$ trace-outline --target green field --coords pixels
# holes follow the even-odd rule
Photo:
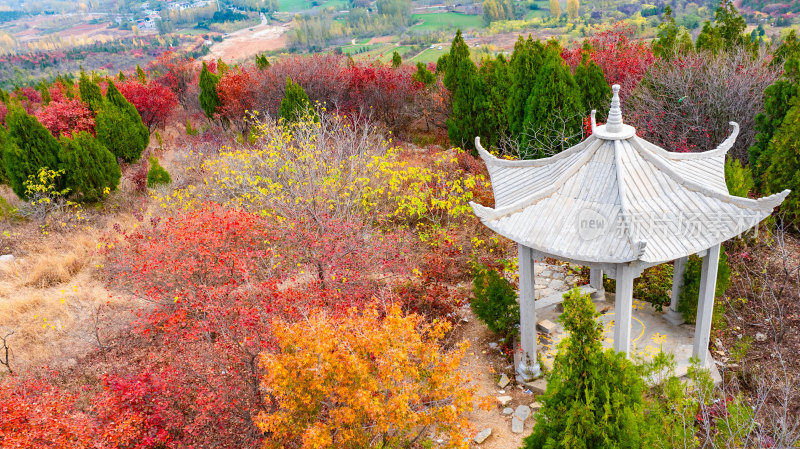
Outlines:
[[[459,28],[463,30],[474,28],[479,28],[483,26],[483,21],[482,17],[475,15],[469,15],[458,13],[428,13],[424,14],[412,14],[411,18],[413,22],[422,21],[424,22],[411,27],[412,30],[427,31],[434,31],[444,29],[452,29]]]
[[[278,0],[279,7],[279,11],[284,12],[291,12],[305,10],[311,8],[311,2],[308,0]]]
[[[549,9],[540,9],[538,10],[532,10],[528,12],[525,16],[525,20],[529,20],[535,18],[540,18],[544,19],[549,18],[550,14],[549,13]]]
[[[321,5],[321,8],[325,8],[332,7],[337,11],[343,10],[348,8],[349,4],[348,0],[329,0]]]
[[[444,54],[449,53],[451,47],[447,46],[442,46],[442,50],[439,50],[437,45],[437,47],[433,49],[428,48],[423,51],[412,58],[408,61],[413,63],[420,62],[427,63],[432,62],[436,62],[440,56]]]

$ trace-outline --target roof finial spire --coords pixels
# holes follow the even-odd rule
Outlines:
[[[608,132],[615,133],[622,131],[623,121],[620,106],[619,93],[620,87],[617,83],[612,86],[613,95],[606,125],[606,129]]]

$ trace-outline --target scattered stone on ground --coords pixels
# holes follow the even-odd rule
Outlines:
[[[479,432],[474,438],[474,442],[478,444],[482,444],[491,434],[492,433],[492,429],[490,428],[486,428]]]
[[[767,338],[766,334],[762,333],[758,332],[760,333],[756,333],[755,338],[756,341],[759,342],[763,342],[767,340]]]
[[[510,407],[503,408],[502,415],[507,416],[508,416],[514,413],[514,409]]]
[[[499,402],[501,406],[505,407],[507,405],[511,402],[513,398],[510,396],[501,396],[497,397],[497,399],[498,403]]]
[[[499,388],[505,388],[510,382],[510,380],[508,376],[504,373],[503,373],[500,378],[498,384]]]
[[[3,255],[0,255],[0,263],[11,262],[13,262],[15,259],[13,255],[11,254],[7,254]]]
[[[514,416],[512,418],[511,431],[514,433],[522,433],[524,430],[524,421]]]
[[[556,324],[549,320],[545,319],[537,323],[537,329],[542,332],[549,335],[555,332],[557,328],[556,329]]]
[[[531,409],[534,413],[538,411],[542,408],[542,404],[540,402],[536,401],[535,401],[529,405]]]
[[[526,420],[531,416],[531,409],[529,406],[525,405],[519,405],[514,412],[514,416],[524,422]]]
[[[489,344],[488,344],[490,348],[491,349],[495,350],[499,348],[499,347],[498,343],[494,342],[489,342]]]
[[[546,392],[547,382],[545,378],[540,378],[528,384],[533,393],[542,394]]]

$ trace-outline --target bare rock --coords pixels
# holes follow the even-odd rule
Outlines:
[[[524,421],[521,420],[515,416],[512,419],[511,429],[512,433],[523,433],[524,429]]]
[[[529,406],[525,405],[519,405],[514,412],[514,417],[515,417],[523,421],[523,422],[530,417],[531,413],[531,409]]]
[[[498,382],[498,386],[501,388],[505,388],[510,382],[510,380],[508,376],[504,373],[503,373],[500,378]]]
[[[507,407],[502,410],[502,415],[507,416],[508,416],[514,413],[514,409],[510,407]]]
[[[16,259],[15,258],[12,254],[6,254],[4,255],[0,255],[0,263],[12,262]]]
[[[478,444],[482,444],[491,434],[492,433],[492,429],[490,428],[486,428],[482,430],[473,438],[474,442]]]
[[[529,384],[530,388],[534,393],[538,394],[542,394],[546,392],[547,382],[545,378],[540,378],[530,383]]]
[[[557,328],[556,324],[549,320],[545,319],[537,323],[537,329],[542,332],[549,335],[555,332]]]
[[[542,408],[542,404],[540,402],[536,401],[535,401],[529,405],[531,409],[534,413],[538,411]]]
[[[767,338],[766,334],[762,333],[756,333],[755,337],[755,341],[759,342],[763,342],[767,340]]]
[[[513,398],[510,396],[500,396],[496,398],[498,399],[497,400],[502,407],[506,406],[511,402]]]

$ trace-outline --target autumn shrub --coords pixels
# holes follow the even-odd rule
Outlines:
[[[168,172],[160,164],[156,157],[150,157],[149,160],[150,164],[150,168],[147,173],[147,187],[154,188],[160,185],[163,185],[171,183],[171,178]]]
[[[644,382],[632,361],[628,360],[625,354],[602,349],[602,325],[596,320],[597,314],[589,295],[583,295],[577,288],[564,295],[564,311],[559,319],[569,336],[561,340],[552,370],[547,376],[547,391],[538,399],[543,405],[536,417],[533,433],[525,439],[523,448],[568,448],[572,447],[593,448],[615,447],[642,448],[653,447],[655,422],[652,417],[647,414],[643,395],[646,388]]]
[[[484,322],[490,330],[502,336],[509,344],[513,338],[519,334],[519,326],[520,312],[516,289],[511,284],[501,273],[494,269],[486,266],[479,266],[474,269],[473,296],[470,305],[475,314]]]
[[[317,313],[298,323],[274,323],[278,350],[261,358],[264,374],[261,385],[272,399],[272,407],[256,416],[256,423],[266,436],[264,448],[404,447],[425,442],[431,433],[445,436],[444,448],[468,448],[466,415],[473,407],[473,392],[458,368],[468,344],[462,343],[448,351],[441,349],[441,342],[449,328],[448,323],[426,324],[418,315],[405,316],[394,306],[382,317],[376,309],[369,308],[360,313],[354,311],[341,317],[332,317]]]
[[[141,117],[143,123],[151,131],[157,128],[163,128],[175,110],[178,104],[177,97],[174,92],[164,85],[155,81],[150,81],[144,84],[138,80],[131,80],[121,83],[117,86],[122,95],[135,107]]]
[[[64,99],[64,101],[51,101],[48,105],[37,111],[36,116],[43,125],[57,138],[63,136],[69,137],[75,132],[84,131],[94,133],[95,124],[93,113],[81,99]]]

